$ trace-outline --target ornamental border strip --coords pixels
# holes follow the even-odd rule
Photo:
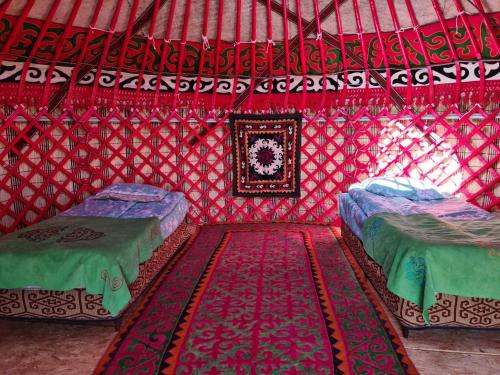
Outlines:
[[[200,88],[196,91],[197,76],[182,75],[180,79],[178,92],[185,93],[213,93],[215,81],[217,85],[216,94],[231,95],[233,91],[235,78],[205,77],[200,79]],[[3,61],[0,67],[0,83],[19,83],[24,67],[24,62]],[[456,72],[454,64],[446,64],[432,67],[432,75],[434,84],[452,84],[456,82]],[[26,76],[26,84],[45,84],[50,65],[40,64],[30,64]],[[476,82],[481,80],[479,62],[460,62],[461,76],[461,83]],[[348,71],[348,80],[347,89],[361,89],[367,87],[366,76],[363,70]],[[57,65],[52,74],[51,84],[64,84],[70,80],[74,67]],[[136,90],[140,74],[121,71],[120,76],[119,89],[124,90]],[[429,84],[428,68],[411,68],[411,85],[417,87],[423,87]],[[344,88],[344,72],[326,75],[326,92],[335,92]],[[500,81],[500,61],[488,61],[484,63],[486,81]],[[390,69],[391,87],[404,87],[408,85],[407,71],[403,69]],[[101,88],[112,89],[115,85],[117,72],[113,70],[102,70],[97,86]],[[318,93],[323,91],[323,75],[308,75],[306,91],[312,93]],[[144,74],[142,77],[141,92],[155,92],[157,85],[158,74]],[[177,76],[173,75],[162,75],[159,91],[171,93],[175,92]],[[271,79],[272,84],[271,93],[287,93],[287,76],[276,76]],[[290,81],[289,93],[298,93],[303,91],[303,76],[292,75],[288,77]],[[251,78],[238,77],[235,94],[244,93],[251,85]],[[94,85],[96,70],[94,69],[79,82],[79,86],[90,86]],[[254,87],[254,94],[269,94],[269,80],[268,79]],[[377,89],[382,88],[370,75],[368,83],[368,88]],[[387,71],[377,69],[376,72],[386,79]]]

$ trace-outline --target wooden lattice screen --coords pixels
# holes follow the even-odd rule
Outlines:
[[[403,175],[426,179],[458,193],[471,202],[489,210],[500,210],[500,152],[499,125],[500,109],[486,112],[478,106],[463,114],[454,108],[439,114],[429,107],[418,113],[407,110],[395,115],[384,111],[372,114],[366,108],[350,114],[339,111],[330,115],[304,113],[301,156],[301,198],[232,198],[232,155],[227,116],[220,118],[211,113],[200,118],[191,111],[184,116],[175,113],[166,116],[155,112],[144,118],[140,113],[129,113],[126,117],[115,111],[104,116],[93,108],[81,114],[65,112],[55,119],[48,112],[27,113],[21,105],[11,113],[0,113],[0,232],[7,232],[57,214],[111,183],[119,181],[142,182],[184,192],[191,204],[189,219],[195,223],[272,221],[331,222],[337,219],[337,196],[355,182],[367,177],[386,174]],[[33,138],[26,137],[26,132],[34,126],[39,130]],[[20,152],[15,146],[22,138],[27,143]]]
[[[374,28],[365,30],[358,1],[331,1],[321,9],[317,0],[303,4],[315,11],[310,19],[300,6],[290,10],[286,2],[256,0],[246,9],[239,0],[229,14],[219,1],[217,17],[210,17],[210,6],[198,10],[196,2],[152,1],[117,2],[116,8],[102,0],[69,2],[33,0],[22,3],[9,0],[0,4],[0,234],[58,214],[114,181],[142,182],[184,192],[191,203],[189,219],[195,223],[272,221],[331,222],[337,219],[337,195],[362,178],[387,174],[412,176],[433,182],[488,210],[500,210],[499,122],[500,52],[500,12],[486,13],[480,1],[453,2],[454,13],[444,9],[438,0],[426,1],[436,14],[433,22],[420,25],[415,5],[421,6],[421,1],[368,1]],[[303,111],[300,198],[232,198],[232,152],[227,119],[230,111],[260,113]],[[191,15],[202,16],[200,34],[187,34]],[[393,27],[382,28],[378,13],[381,9]],[[227,16],[235,18],[234,31],[225,28]],[[355,25],[348,33],[345,23],[350,14]],[[44,9],[44,14],[33,18],[32,9]],[[240,26],[250,24],[249,35],[242,34]],[[182,20],[174,31],[174,15]],[[257,19],[257,14],[266,14],[266,21]],[[80,24],[82,14],[88,17],[87,23]],[[259,40],[257,30],[266,30]],[[118,20],[127,21],[117,29]]]

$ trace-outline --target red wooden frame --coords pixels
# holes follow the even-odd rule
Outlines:
[[[0,232],[7,232],[57,214],[111,183],[119,181],[142,182],[184,192],[191,203],[189,219],[195,223],[284,221],[303,222],[331,222],[337,219],[337,196],[355,182],[367,177],[387,174],[411,176],[444,185],[473,203],[489,210],[500,210],[499,81],[485,79],[485,59],[498,59],[499,49],[494,27],[499,15],[486,15],[479,0],[474,0],[480,14],[473,16],[466,14],[459,1],[454,1],[458,18],[446,21],[438,1],[432,0],[439,24],[420,27],[410,0],[405,1],[413,30],[401,31],[393,0],[387,0],[397,40],[380,30],[375,1],[369,2],[374,15],[375,34],[364,34],[357,1],[353,0],[360,47],[352,47],[357,37],[343,34],[341,0],[336,0],[320,11],[319,1],[312,0],[314,19],[306,20],[301,15],[301,0],[296,0],[297,12],[290,12],[287,1],[253,0],[250,57],[244,62],[241,36],[242,2],[237,0],[234,57],[228,76],[234,79],[231,93],[201,92],[201,80],[208,74],[215,86],[225,73],[219,64],[222,49],[227,50],[227,42],[222,40],[223,14],[219,13],[215,40],[208,41],[209,0],[205,2],[201,40],[186,40],[192,4],[190,0],[184,4],[184,25],[180,42],[171,40],[176,1],[155,0],[137,17],[139,0],[133,0],[126,31],[120,33],[115,31],[119,17],[127,6],[123,0],[119,0],[105,31],[94,29],[103,1],[99,0],[88,29],[72,26],[78,16],[81,0],[74,2],[63,33],[50,37],[48,32],[58,6],[58,0],[52,4],[45,20],[29,20],[40,25],[39,34],[34,37],[34,48],[46,39],[54,45],[48,59],[48,77],[44,84],[27,83],[29,64],[40,63],[37,48],[24,55],[18,53],[23,27],[36,0],[28,0],[17,17],[5,15],[11,4],[10,0],[0,7],[0,19],[6,18],[12,27],[1,35],[0,62],[24,62],[18,82],[0,82]],[[232,111],[259,112],[302,112],[304,120],[302,133],[301,196],[297,198],[236,198],[231,196],[232,176],[231,146],[227,118]],[[393,87],[389,78],[396,58],[391,59],[386,48],[380,48],[378,62],[367,53],[368,41],[398,45],[407,79],[414,64],[411,48],[403,48],[406,36],[425,60],[421,65],[429,73],[429,85]],[[478,81],[464,82],[459,75],[455,84],[436,84],[432,69],[435,65],[451,63],[459,73],[463,59],[479,63]],[[382,87],[371,89],[367,83],[360,89],[326,90],[326,75],[336,73],[347,79],[348,69],[362,69],[366,78],[372,77]],[[65,44],[76,31],[83,32],[82,48],[67,64],[74,66],[71,78],[61,85],[51,81],[57,64],[65,55]],[[323,78],[322,88],[315,93],[307,92],[306,43],[318,46],[320,58],[316,75]],[[181,76],[185,74],[188,47],[201,47],[198,70],[190,73],[196,79],[194,92],[181,93]],[[448,44],[450,60],[433,60],[426,37],[438,27]],[[132,39],[151,20],[138,71],[127,61],[127,53],[134,55]],[[270,89],[259,95],[253,88],[278,75],[276,66],[284,60],[285,92],[277,94]],[[283,16],[284,42],[279,54],[274,48],[271,11]],[[257,44],[257,2],[267,9],[267,43]],[[295,68],[286,57],[295,50],[299,51],[300,68],[294,73],[302,77],[302,91],[291,92],[291,77]],[[470,42],[469,53],[457,47],[452,25],[460,24]],[[161,40],[154,39],[159,10],[168,3],[165,33]],[[121,89],[118,84],[123,73],[138,73],[138,87],[132,90]],[[103,73],[116,71],[118,78],[112,88],[99,87],[98,82]],[[175,73],[175,88],[170,92],[160,91],[162,77]],[[146,70],[157,77],[154,90],[146,91],[141,88]],[[90,42],[95,33],[101,36],[102,55],[92,56]],[[333,47],[340,57],[333,69],[326,64],[328,49]],[[337,23],[338,35],[329,34],[322,29],[323,20]],[[79,85],[80,80],[95,68],[96,80],[89,86]],[[150,70],[151,48],[157,48],[160,61],[155,70]],[[237,94],[236,84],[246,78],[250,79],[250,89]],[[166,54],[175,50],[174,42],[180,54],[173,67]],[[289,21],[298,24],[300,32],[291,38],[288,27]],[[250,66],[251,76],[241,74],[246,62]],[[483,28],[491,33],[489,39],[480,39]],[[373,69],[374,65],[386,72],[386,78]],[[223,8],[224,0],[217,0],[218,8]],[[215,62],[207,71],[204,63]],[[314,31],[317,40],[307,40]]]
[[[466,199],[489,210],[499,210],[500,154],[498,139],[500,110],[488,112],[477,106],[463,115],[454,107],[441,114],[429,106],[419,114],[407,109],[396,116],[385,110],[373,115],[366,107],[349,116],[341,110],[325,117],[321,114],[305,114],[302,133],[301,198],[234,198],[231,193],[232,181],[231,143],[226,115],[218,119],[212,112],[200,117],[193,111],[185,118],[173,112],[168,115],[155,111],[146,116],[135,110],[125,118],[117,109],[104,114],[92,108],[81,114],[69,110],[56,119],[44,110],[33,116],[20,106],[8,115],[0,112],[0,161],[0,232],[8,232],[48,217],[66,209],[109,184],[117,181],[142,182],[184,192],[191,204],[189,219],[195,223],[279,221],[310,222],[331,222],[337,219],[337,196],[353,183],[369,176],[392,174],[422,178],[440,185],[448,184]],[[27,148],[20,152],[13,145],[25,136],[25,131],[31,126],[36,126],[40,134],[36,139],[29,139]],[[192,147],[187,141],[198,133],[200,123],[209,129],[206,135]],[[17,158],[8,157],[13,151]]]

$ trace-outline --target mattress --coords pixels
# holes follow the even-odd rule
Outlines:
[[[388,289],[397,295],[416,304],[422,309],[424,318],[428,318],[429,308],[436,303],[435,294],[446,293],[451,295],[500,299],[500,220],[444,220],[431,214],[402,215],[391,213],[381,213],[370,217],[364,223],[363,244],[367,254],[382,267],[388,281]]]
[[[183,221],[185,217],[189,207],[188,203],[183,197],[173,209],[169,215],[160,220],[160,226],[162,237],[166,238],[172,234],[175,230]]]
[[[50,290],[69,290],[83,287],[89,294],[103,294],[103,306],[115,315],[130,301],[130,294],[127,286],[137,278],[140,264],[148,260],[156,248],[162,244],[158,218],[120,219],[101,217],[67,217],[57,216],[1,237],[0,240],[0,288],[7,289],[24,288],[35,286]]]
[[[367,216],[351,197],[348,193],[341,193],[339,199],[339,211],[340,215],[343,220],[349,227],[352,231],[358,238],[362,239],[363,235],[363,224],[367,217]]]
[[[358,238],[362,240],[363,224],[367,218],[378,213],[395,213],[403,215],[409,215],[427,213],[434,215],[436,217],[448,220],[491,220],[496,216],[463,200],[453,197],[434,200],[415,201],[402,197],[391,197],[381,196],[362,189],[353,189],[346,193],[341,194],[339,199],[340,215],[343,220]]]
[[[198,230],[197,226],[181,223],[177,229],[155,250],[149,260],[140,264],[138,277],[128,286],[131,297],[129,304],[115,316],[111,315],[109,311],[102,306],[103,295],[88,294],[84,289],[75,289],[67,291],[51,291],[39,289],[0,289],[0,317],[11,318],[22,318],[88,321],[114,320],[120,318],[130,305],[134,304],[144,293],[164,268],[171,264],[170,260],[177,254],[182,255],[178,250],[184,251],[188,247],[182,245],[191,237],[195,237]]]
[[[111,199],[98,199],[95,197],[88,198],[80,204],[68,210],[61,214],[63,216],[85,216],[108,217],[125,219],[155,217],[160,220],[160,227],[162,238],[165,239],[174,231],[184,218],[188,209],[188,204],[181,192],[172,192],[165,195],[162,200],[154,202],[139,202]]]
[[[69,307],[70,313],[63,312],[62,315],[81,316],[88,319],[93,313],[84,312],[96,307],[95,315],[100,319],[107,314],[116,315],[130,299],[128,284],[133,287],[143,278],[140,270],[145,268],[144,275],[150,275],[149,270],[158,266],[158,259],[164,259],[163,255],[146,260],[151,255],[151,251],[165,241],[163,248],[172,249],[176,249],[179,238],[185,240],[188,233],[183,222],[188,206],[183,194],[178,192],[169,192],[153,186],[140,184],[118,183],[109,186],[80,204],[61,214],[39,225],[43,226],[51,224],[51,220],[61,224],[57,226],[57,231],[53,230],[30,228],[26,229],[30,237],[26,240],[42,242],[40,246],[54,252],[59,257],[60,242],[69,242],[75,248],[75,243],[81,245],[84,256],[93,255],[98,247],[96,241],[109,240],[101,248],[110,249],[117,246],[116,253],[130,246],[132,255],[119,256],[107,251],[102,253],[110,259],[106,265],[113,260],[127,261],[134,260],[142,254],[138,245],[127,237],[130,233],[141,232],[152,242],[153,238],[152,232],[143,231],[137,223],[154,222],[154,237],[155,243],[147,257],[138,259],[139,263],[133,270],[139,269],[139,276],[136,280],[137,270],[133,275],[128,271],[120,284],[123,288],[119,289],[126,298],[121,298],[111,305],[110,293],[95,297],[102,289],[95,286],[95,280],[109,284],[112,292],[118,290],[114,283],[116,278],[106,269],[106,275],[100,274],[99,278],[93,280],[91,289],[80,280],[91,280],[87,277],[75,276],[70,280],[77,279],[72,284],[59,287],[49,285],[45,282],[52,273],[45,272],[37,275],[43,282],[23,283],[3,286],[10,289],[4,289],[0,294],[0,301],[4,298],[8,305],[12,297],[13,310],[0,303],[0,315],[18,316],[44,315],[50,310],[49,306],[41,306],[37,300],[57,301],[67,297],[73,304]],[[75,254],[77,270],[82,269],[92,271],[102,266],[100,261],[85,262],[96,266],[79,267],[80,254]],[[38,285],[52,290],[46,290],[35,288],[15,289],[26,285]],[[23,312],[17,311],[16,306],[21,302],[27,309]],[[74,230],[69,225],[72,221],[80,225]],[[92,241],[91,246],[84,247],[80,243]],[[62,280],[70,279],[71,271]],[[120,267],[113,267],[113,271],[120,270]],[[49,249],[47,244],[48,240],[52,241]],[[79,289],[84,285],[89,290]],[[102,232],[109,226],[109,232]],[[85,222],[85,227],[81,227],[81,222]],[[128,246],[120,246],[121,241]],[[50,314],[58,316],[57,311]],[[31,247],[22,245],[22,249]],[[36,301],[30,301],[32,296]],[[69,234],[61,231],[69,231]],[[36,310],[41,307],[41,311]]]
[[[500,300],[481,298],[462,297],[438,292],[436,296],[436,304],[429,309],[429,322],[431,327],[450,327],[500,329]],[[342,238],[348,246],[344,250],[355,270],[360,266],[381,297],[388,308],[400,322],[403,327],[412,328],[419,328],[428,327],[424,319],[421,309],[415,304],[392,293],[387,287],[387,279],[381,266],[368,256],[362,244],[346,223],[342,220]]]

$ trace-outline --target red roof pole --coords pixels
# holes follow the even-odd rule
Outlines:
[[[190,15],[191,7],[191,0],[187,0],[185,6],[185,10],[183,23],[183,27],[181,39],[180,54],[177,66],[176,82],[175,89],[172,101],[171,111],[176,111],[180,85],[180,83],[183,71],[183,65],[185,58],[185,49],[187,37],[187,33]]]
[[[1,5],[0,10],[0,19],[2,19],[5,14],[6,11],[12,2],[12,0],[7,0]]]
[[[206,52],[210,46],[209,45],[207,33],[208,33],[208,24],[209,12],[210,0],[205,0],[202,36],[202,46],[198,68],[197,80],[194,93],[192,105],[192,111],[196,110],[198,102],[199,91],[201,86],[201,82],[205,60],[205,56]]]
[[[403,61],[406,71],[407,78],[406,101],[406,105],[410,106],[412,103],[412,76],[409,62],[406,49],[401,35],[402,31],[400,25],[395,8],[393,0],[388,0],[388,4],[391,16],[400,48],[402,53]]]
[[[88,46],[92,38],[95,33],[95,28],[99,14],[103,4],[103,0],[98,0],[98,1],[94,9],[94,11],[83,47],[82,48],[77,62],[72,73],[66,102],[68,106],[71,102],[73,95],[74,89],[77,83],[77,79],[78,73],[88,50]]]
[[[285,86],[286,88],[285,93],[285,97],[283,103],[283,111],[287,111],[288,107],[290,88],[290,53],[289,42],[288,19],[288,0],[283,0],[283,18],[284,34],[285,56],[285,62],[286,82]]]
[[[480,83],[479,94],[477,97],[473,96],[476,100],[477,103],[483,103],[485,99],[484,97],[485,89],[485,69],[484,64],[481,53],[476,40],[475,34],[472,32],[468,17],[465,12],[464,9],[459,1],[455,0],[454,2],[458,12],[458,16],[461,18],[467,34],[472,45],[475,55],[476,59],[478,60],[480,73]],[[494,33],[493,35],[494,39],[496,39]]]
[[[304,40],[302,20],[301,11],[301,5],[300,0],[296,0],[296,4],[298,20],[297,27],[298,25],[299,45],[300,57],[302,80],[302,91],[300,108],[301,112],[305,110],[305,105],[307,89],[307,71],[305,55]]]
[[[375,25],[376,34],[380,44],[380,48],[382,55],[385,69],[386,73],[386,89],[385,106],[387,107],[391,102],[391,90],[392,86],[391,81],[391,76],[387,57],[387,53],[385,48],[385,44],[381,34],[379,19],[376,8],[374,0],[369,0],[372,13],[373,17],[374,27]]]
[[[117,100],[119,87],[125,54],[127,50],[129,41],[131,36],[135,18],[138,8],[139,4],[139,0],[134,0],[129,18],[124,41],[122,48],[121,47],[120,52],[116,74],[115,82],[113,92],[113,107],[117,107]]]
[[[361,20],[360,13],[357,0],[353,0],[353,4],[358,33],[358,37],[360,41],[363,61],[363,65],[365,72],[365,90],[362,104],[365,106],[368,104],[368,99],[370,94],[369,85],[369,70],[368,57],[366,53],[365,43],[363,36],[363,30]]]
[[[236,95],[239,78],[240,70],[239,71],[240,65],[240,46],[241,24],[241,0],[237,0],[237,16],[236,21],[235,40],[234,44],[235,50],[234,77],[233,82],[233,86],[232,90],[231,99],[230,111],[234,111],[234,106]]]
[[[42,103],[43,107],[47,106],[51,85],[52,75],[55,68],[56,62],[59,62],[61,52],[65,44],[66,39],[75,19],[80,7],[82,0],[76,0],[73,5],[69,18],[65,26],[64,32],[58,39],[58,44],[50,65],[48,70],[46,74],[46,79],[43,96]]]
[[[273,78],[274,74],[273,63],[273,45],[274,45],[272,29],[272,17],[271,0],[267,0],[267,39],[268,37],[267,44],[267,51],[269,71],[268,86],[268,90],[266,102],[266,107],[270,109],[270,96],[272,92],[273,86]]]
[[[158,108],[159,104],[159,96],[162,80],[162,75],[164,67],[166,63],[167,52],[169,44],[171,46],[170,36],[173,18],[175,11],[176,4],[176,0],[172,0],[168,13],[168,18],[163,41],[162,46],[162,52],[161,57],[160,64],[158,68],[156,88],[155,92],[154,105],[155,108]]]
[[[50,8],[49,12],[36,38],[36,40],[30,52],[30,55],[24,63],[18,88],[18,103],[22,103],[22,99],[26,82],[26,78],[29,68],[34,57],[37,52],[38,52],[40,44],[44,37],[49,25],[53,18],[60,4],[61,0],[55,0],[52,4]]]
[[[221,40],[222,28],[223,18],[224,0],[219,0],[218,7],[218,18],[217,35],[214,68],[214,84],[212,97],[212,101],[211,105],[213,110],[215,111],[215,105],[217,94],[218,79],[219,79],[218,75],[220,70],[219,65],[221,46]]]
[[[34,0],[29,0],[25,5],[20,15],[17,19],[12,31],[9,35],[0,53],[0,66],[4,59],[7,55],[12,45],[16,40],[18,35],[21,35],[20,31],[23,25],[25,20],[34,4]],[[10,0],[4,4],[0,11],[0,13],[3,17],[7,9],[10,4]]]
[[[91,106],[95,105],[95,101],[97,93],[100,78],[103,68],[105,62],[109,51],[111,42],[115,33],[116,26],[123,2],[123,0],[118,0],[117,4],[115,7],[113,16],[111,22],[110,26],[110,30],[108,31],[99,63],[97,67],[91,97]]]
[[[424,43],[422,36],[419,30],[419,25],[414,12],[413,6],[410,0],[405,0],[414,31],[415,31],[424,60],[427,68],[429,83],[429,91],[428,104],[436,104],[436,99],[434,93],[434,81],[432,69],[429,55]]]
[[[337,32],[340,42],[340,47],[342,59],[343,83],[342,94],[342,106],[345,107],[346,105],[348,86],[348,63],[346,55],[345,41],[343,31],[342,23],[342,19],[340,13],[339,0],[334,0],[335,7],[335,11],[337,27]]]
[[[457,53],[444,18],[444,16],[440,6],[437,0],[432,0],[432,3],[438,17],[439,21],[441,27],[449,47],[454,61],[456,74],[456,83],[454,86],[455,90],[453,103],[457,104],[459,103],[461,90],[461,73],[460,64]]]
[[[325,48],[323,39],[322,34],[321,22],[320,17],[318,4],[318,0],[313,1],[314,8],[315,18],[317,30],[316,34],[317,34],[316,38],[318,42],[320,51],[321,65],[323,83],[322,88],[322,94],[320,104],[320,111],[324,111],[325,109],[326,92],[327,86],[326,62],[325,53]]]
[[[252,0],[252,32],[251,39],[252,37],[251,44],[251,81],[249,90],[248,103],[248,109],[252,110],[253,99],[255,86],[256,68],[256,0]]]
[[[155,0],[153,15],[152,16],[146,44],[144,52],[143,59],[139,73],[136,91],[134,97],[134,103],[139,103],[139,97],[143,80],[144,73],[149,57],[151,45],[154,43],[154,36],[156,24],[156,20],[159,12],[160,4],[160,0]]]
[[[492,42],[495,48],[495,50],[494,54],[496,55],[500,53],[500,49],[498,40],[491,24],[489,18],[485,13],[481,0],[475,0],[474,2],[476,7],[481,15],[485,23],[485,25],[489,35],[491,35]]]

